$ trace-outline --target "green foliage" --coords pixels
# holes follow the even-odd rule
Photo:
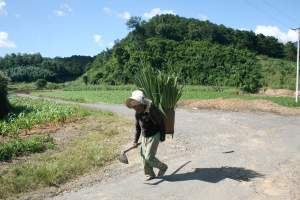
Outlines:
[[[177,102],[178,102],[182,95],[183,90],[183,86],[179,86],[178,79],[178,77],[173,74],[174,75],[169,75],[159,72],[158,79],[159,85],[161,92],[161,100],[160,100],[162,108],[165,110],[173,110],[176,106]]]
[[[289,42],[285,44],[284,48],[284,52],[285,56],[288,60],[293,61],[295,62],[296,60],[297,51],[294,44],[291,42]]]
[[[97,103],[95,102],[116,103],[124,103],[124,102],[130,95],[132,90],[124,89],[105,89],[105,88],[93,90],[95,89],[93,87],[90,91],[86,89],[81,90],[67,91],[44,92],[34,92],[33,95],[43,96],[50,97],[56,97],[62,99],[74,101],[79,102],[90,102]]]
[[[88,83],[88,77],[89,76],[86,75],[82,76],[83,81],[86,86]]]
[[[134,29],[138,28],[141,24],[141,17],[134,16],[132,17],[128,20],[126,24],[126,25],[129,27],[127,28]]]
[[[136,79],[136,85],[144,92],[145,96],[151,100],[155,106],[163,112],[170,109],[174,109],[178,100],[179,100],[182,94],[182,87],[179,86],[176,75],[170,75],[163,73],[159,71],[157,72],[152,68],[148,66],[143,69],[138,75]]]
[[[7,97],[7,88],[8,80],[6,76],[0,71],[0,119],[6,116],[10,109],[10,105],[8,100]]]
[[[179,83],[190,84],[211,85],[216,87],[229,86],[237,87],[248,92],[255,92],[262,86],[264,77],[261,71],[262,67],[256,57],[258,55],[265,55],[278,58],[291,59],[295,58],[295,47],[289,43],[284,45],[275,38],[262,35],[257,35],[253,32],[236,30],[221,25],[217,25],[207,21],[203,21],[171,15],[161,15],[154,17],[146,22],[137,17],[132,17],[127,24],[132,31],[125,38],[120,41],[111,49],[104,51],[98,55],[86,73],[89,78],[89,82],[93,84],[133,84],[133,78],[141,68],[143,63],[149,63],[154,69],[158,69],[164,72],[179,74]]]
[[[263,80],[262,84],[266,87],[273,88],[285,88],[294,90],[295,89],[296,75],[296,62],[293,62],[284,60],[268,58],[263,56],[260,56],[258,61],[262,67],[262,72]]]
[[[35,84],[37,88],[38,89],[42,89],[46,87],[47,83],[48,82],[44,79],[38,79]]]
[[[132,91],[138,89],[136,86],[130,85],[107,86],[99,85],[90,85],[86,88],[84,85],[80,87],[70,88],[66,91],[44,92],[33,92],[32,94],[36,96],[52,97],[74,101],[83,102],[92,102],[90,103],[101,102],[119,104],[124,104],[124,101],[130,96]],[[239,89],[234,87],[214,86],[185,85],[183,89],[181,100],[201,100],[216,99],[220,98],[225,99],[241,99],[248,100],[263,99],[268,100],[277,104],[289,107],[300,107],[300,102],[296,103],[293,97],[272,97],[260,95],[256,95],[244,93],[241,93]]]
[[[51,70],[33,66],[17,66],[19,67],[10,68],[6,70],[6,72],[13,82],[31,82],[35,81],[39,79],[46,79],[49,81],[54,81],[55,79],[55,72],[54,74]]]
[[[224,46],[204,41],[192,41],[188,40],[183,42],[178,42],[170,40],[155,38],[150,38],[146,40],[147,48],[143,51],[137,51],[124,42],[123,47],[120,46],[117,48],[119,53],[112,53],[110,59],[106,60],[101,59],[102,55],[95,60],[87,74],[92,76],[93,83],[106,83],[111,84],[113,80],[115,84],[133,83],[132,79],[141,68],[143,63],[149,63],[154,69],[158,69],[164,72],[179,74],[179,82],[183,84],[213,85],[216,86],[231,86],[238,87],[246,91],[253,92],[257,91],[261,85],[261,67],[257,62],[256,55],[246,50],[241,50],[231,46]],[[121,54],[119,48],[123,48]],[[124,51],[127,55],[126,57]]]
[[[23,131],[27,131],[39,125],[42,125],[46,123],[52,123],[65,122],[69,118],[76,118],[80,116],[84,116],[86,113],[74,106],[62,105],[47,101],[35,100],[28,98],[23,98],[17,97],[11,99],[12,107],[13,107],[12,112],[7,115],[4,119],[0,121],[0,135],[5,136],[10,136],[14,137]]]
[[[122,118],[114,115],[109,112],[97,112],[97,116],[93,120],[100,124],[95,132],[95,127],[84,127],[87,125],[82,123],[82,127],[85,132],[67,140],[62,144],[57,145],[53,150],[19,161],[18,160],[12,163],[7,163],[5,168],[0,168],[0,199],[14,198],[16,199],[24,197],[23,193],[54,185],[59,186],[81,175],[100,169],[106,164],[115,159],[119,152],[120,143],[125,142],[121,140],[130,132],[128,132],[130,123]],[[114,128],[118,125],[118,129]]]
[[[16,54],[12,53],[14,54],[9,54],[0,59],[0,70],[3,70],[10,77],[12,81],[17,82],[32,82],[38,79],[44,79],[48,81],[57,82],[63,82],[73,80],[83,74],[93,60],[93,58],[88,56],[74,56],[62,58],[59,57],[51,58],[42,57],[39,53],[37,54]]]
[[[0,143],[0,161],[6,161],[10,160],[14,157],[16,157],[30,154],[31,153],[36,153],[45,151],[47,148],[51,148],[55,145],[54,144],[53,138],[48,135],[49,136],[34,136],[30,138],[26,139],[19,139],[21,138],[16,139],[12,139],[3,143]]]

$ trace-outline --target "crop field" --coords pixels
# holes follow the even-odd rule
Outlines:
[[[13,112],[9,113],[9,114],[5,119],[0,121],[0,135],[13,137],[16,136],[22,132],[30,130],[35,127],[42,126],[48,123],[57,123],[66,121],[67,119],[74,118],[86,115],[87,113],[81,110],[77,107],[65,105],[60,105],[49,101],[33,100],[29,98],[11,97],[10,101],[13,107]]]
[[[0,199],[4,199],[15,196],[20,197],[23,193],[65,183],[70,180],[83,174],[100,168],[116,157],[120,140],[119,134],[127,133],[128,122],[116,116],[110,112],[97,111],[95,112],[74,106],[59,104],[44,100],[35,100],[27,98],[12,96],[10,102],[14,109],[6,118],[0,121],[0,128],[1,132],[0,139]],[[46,134],[38,132],[43,127],[48,128],[56,125],[60,128]],[[64,133],[64,126],[69,127],[66,138],[62,137]],[[63,138],[63,143],[57,141],[57,139],[62,140]],[[52,135],[56,132],[62,130],[56,135]],[[113,139],[113,142],[106,143]],[[118,126],[118,130],[114,129]]]

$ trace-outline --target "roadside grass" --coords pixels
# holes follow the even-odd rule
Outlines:
[[[0,162],[3,161],[8,161],[16,157],[32,154],[30,153],[38,153],[46,151],[48,149],[53,149],[55,145],[53,139],[50,135],[44,136],[35,135],[35,136],[29,138],[23,139],[19,138],[15,139],[11,139],[5,142],[0,143]]]
[[[67,120],[74,118],[79,118],[84,116],[88,114],[85,110],[81,109],[77,106],[62,105],[48,101],[44,100],[34,100],[29,98],[17,97],[13,96],[9,98],[12,105],[13,110],[6,118],[0,121],[0,136],[16,137],[22,132],[30,131],[31,129],[36,127],[43,126],[46,124],[64,123]]]
[[[125,100],[131,95],[131,91],[129,90],[80,90],[78,91],[63,91],[43,92],[33,92],[32,94],[36,96],[50,97],[57,98],[79,102],[88,102],[92,103],[99,102],[112,103],[119,104],[124,103]]]
[[[44,92],[33,92],[32,94],[36,96],[40,96],[56,98],[80,102],[89,102],[93,103],[98,102],[121,104],[131,95],[131,91],[135,89],[134,85],[124,86],[93,86],[92,85],[93,89],[83,89],[82,87],[75,88],[77,87],[72,88],[75,90],[62,91]],[[277,104],[288,107],[300,107],[300,102],[295,103],[293,97],[275,97],[259,95],[251,94],[242,94],[237,88],[223,87],[201,86],[185,86],[181,100],[201,100],[216,99],[220,98],[225,99],[232,99],[253,100],[257,100],[261,99],[270,101]]]
[[[4,199],[10,197],[20,197],[24,193],[33,191],[51,186],[57,186],[65,183],[81,175],[99,169],[111,161],[115,159],[119,151],[120,143],[124,143],[124,136],[129,137],[126,134],[130,132],[130,122],[110,112],[98,111],[88,111],[92,114],[84,119],[88,121],[78,125],[81,132],[80,136],[72,137],[65,142],[59,145],[56,145],[54,149],[38,154],[32,154],[29,158],[18,160],[0,167],[0,199]],[[90,122],[95,125],[91,127]]]

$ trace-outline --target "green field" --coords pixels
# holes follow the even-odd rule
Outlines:
[[[35,100],[28,98],[14,97],[14,96],[10,98],[11,105],[12,103],[13,110],[6,118],[0,121],[0,135],[5,136],[15,137],[23,131],[28,131],[37,126],[49,123],[56,123],[63,122],[67,119],[72,118],[76,118],[81,117],[87,114],[87,113],[78,107],[66,105],[62,105],[47,101]]]
[[[41,96],[52,97],[75,101],[80,102],[89,102],[93,103],[98,102],[112,103],[121,104],[130,96],[131,92],[134,88],[133,86],[122,87],[120,86],[105,88],[104,86],[98,87],[95,86],[93,89],[81,90],[82,88],[78,90],[55,91],[41,92],[33,92],[32,94],[37,96]],[[274,97],[258,95],[248,94],[239,94],[239,90],[234,88],[226,88],[202,86],[185,86],[181,100],[186,100],[197,99],[201,100],[222,98],[223,99],[232,99],[255,100],[259,99],[268,100],[273,102],[277,104],[289,107],[299,107],[300,103],[296,104],[293,97]]]
[[[127,140],[122,137],[128,133],[129,122],[117,116],[110,112],[94,111],[83,109],[76,106],[64,105],[42,100],[33,100],[29,98],[24,98],[12,96],[10,101],[14,109],[5,120],[0,120],[0,199],[5,199],[9,197],[20,197],[24,193],[53,185],[57,186],[86,173],[99,169],[110,161],[114,159],[119,151],[119,144]],[[53,131],[46,135],[38,132],[31,133],[32,129],[58,123],[67,126],[68,120],[74,120],[78,119],[85,120],[84,123],[76,122],[77,128],[73,130],[75,135],[66,139],[63,143],[57,143],[56,139],[51,134]],[[68,135],[72,135],[72,129],[69,129]],[[13,160],[13,162],[7,163],[3,161]],[[15,157],[26,156],[18,159]],[[28,134],[24,137],[24,131]]]

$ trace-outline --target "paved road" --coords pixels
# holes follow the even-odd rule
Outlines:
[[[154,199],[191,200],[202,199],[209,200],[268,199],[277,200],[300,199],[300,117],[296,116],[282,116],[270,113],[252,112],[233,112],[210,110],[198,110],[176,109],[176,131],[174,139],[170,138],[159,147],[158,157],[170,166],[165,177],[151,181],[147,185],[143,181],[143,173],[135,152],[131,152],[129,156],[130,160],[130,165],[119,165],[116,169],[112,168],[110,173],[113,174],[106,180],[92,186],[75,191],[63,193],[53,199],[60,200],[92,200],[96,199],[103,200],[147,200]],[[133,112],[121,105],[98,104],[80,104],[84,106],[99,109],[109,110],[133,118]],[[65,103],[69,102],[59,101]]]

